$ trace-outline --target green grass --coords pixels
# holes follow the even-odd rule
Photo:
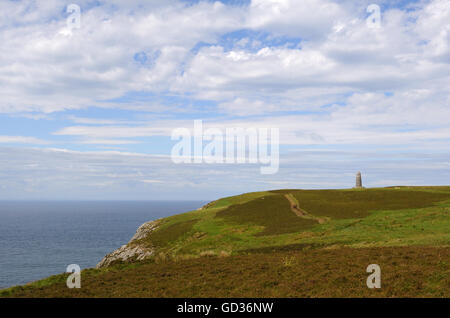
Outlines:
[[[188,234],[192,231],[193,227],[198,220],[192,219],[193,220],[188,220],[175,223],[165,226],[152,232],[143,240],[149,244],[155,247],[165,247],[170,243],[175,242],[181,238],[182,238]]]
[[[254,192],[242,194],[240,195],[223,198],[215,201],[211,204],[211,207],[218,208],[228,207],[228,206],[232,205],[245,203],[261,197],[264,196],[272,195],[272,193],[268,191],[263,191],[265,192]]]
[[[339,244],[357,246],[379,246],[422,245],[450,245],[450,208],[448,204],[443,205],[430,208],[416,209],[378,211],[365,218],[357,219],[343,219],[324,224],[314,229],[309,238],[304,238],[302,241],[306,243],[319,242],[326,244]]]

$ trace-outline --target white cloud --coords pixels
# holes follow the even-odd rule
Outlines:
[[[330,31],[334,24],[345,16],[344,10],[337,4],[331,1],[321,0],[305,0],[301,1],[291,0],[252,0],[247,17],[247,25],[251,28],[263,30],[267,30],[280,34],[292,36],[314,41],[318,38],[323,38]]]
[[[116,139],[87,139],[85,140],[77,141],[77,143],[84,144],[88,144],[107,145],[119,145],[136,144],[140,142],[134,140]]]
[[[239,98],[237,98],[229,102],[226,102],[219,104],[219,109],[225,113],[232,115],[246,115],[259,114],[272,111],[281,110],[275,105],[270,105],[265,102],[256,100],[250,100]]]
[[[26,136],[10,136],[0,135],[0,143],[17,143],[36,144],[48,144],[49,142],[50,141],[43,140],[38,138]]]
[[[233,29],[239,22],[241,13],[239,8],[230,8],[219,3],[201,3],[194,5],[179,4],[171,1],[159,6],[145,5],[131,15],[137,4],[118,2],[116,10],[112,10],[108,3],[82,11],[81,28],[72,30],[72,36],[65,36],[59,32],[65,28],[64,4],[53,2],[46,6],[29,1],[3,4],[5,12],[16,12],[15,20],[10,20],[0,32],[0,84],[2,88],[0,95],[0,112],[37,111],[49,112],[95,105],[102,100],[115,98],[130,91],[167,89],[167,83],[179,72],[179,66],[194,45],[199,41],[215,40],[217,34]],[[157,61],[152,68],[144,67],[132,59],[135,53],[142,52],[149,53],[158,51]],[[82,1],[80,7],[87,7],[87,2]],[[49,24],[49,17],[54,17]]]
[[[141,182],[153,184],[151,183],[164,183],[160,180],[156,180],[144,179],[146,180],[141,180]]]

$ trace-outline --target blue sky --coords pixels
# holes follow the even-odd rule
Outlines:
[[[245,192],[279,188],[343,188],[353,186],[355,172],[361,169],[366,186],[450,184],[450,144],[450,3],[446,0],[422,1],[334,1],[328,0],[178,1],[174,0],[134,1],[1,1],[0,9],[0,173],[2,180],[0,199],[173,199],[210,199]],[[170,137],[173,130],[180,127],[192,128],[195,119],[202,119],[206,127],[275,127],[280,129],[280,170],[276,175],[262,176],[255,165],[174,165],[169,156],[175,142]],[[81,9],[81,28],[68,29],[66,6],[77,3]],[[368,5],[374,3],[381,7],[380,27],[372,28],[366,23]]]

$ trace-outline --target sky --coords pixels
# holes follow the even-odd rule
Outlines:
[[[33,199],[146,200],[209,200],[246,192],[285,188],[349,188],[354,185],[356,172],[361,170],[364,186],[371,187],[402,185],[450,185],[450,0],[416,1],[245,0],[221,1],[155,0],[151,1],[27,0],[1,0],[0,5],[0,199],[23,200]],[[194,120],[202,120],[205,127],[277,127],[280,132],[280,163],[278,173],[262,176],[259,164],[174,164],[169,156],[176,142],[170,138],[173,130],[180,127],[193,128]],[[380,6],[380,20],[376,27],[367,22],[372,13],[366,10],[371,3]],[[78,28],[67,22],[74,15],[66,10],[72,2],[81,8]]]

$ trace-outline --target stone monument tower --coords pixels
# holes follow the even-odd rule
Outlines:
[[[356,183],[355,188],[362,188],[362,181],[361,172],[358,171],[356,175]]]

